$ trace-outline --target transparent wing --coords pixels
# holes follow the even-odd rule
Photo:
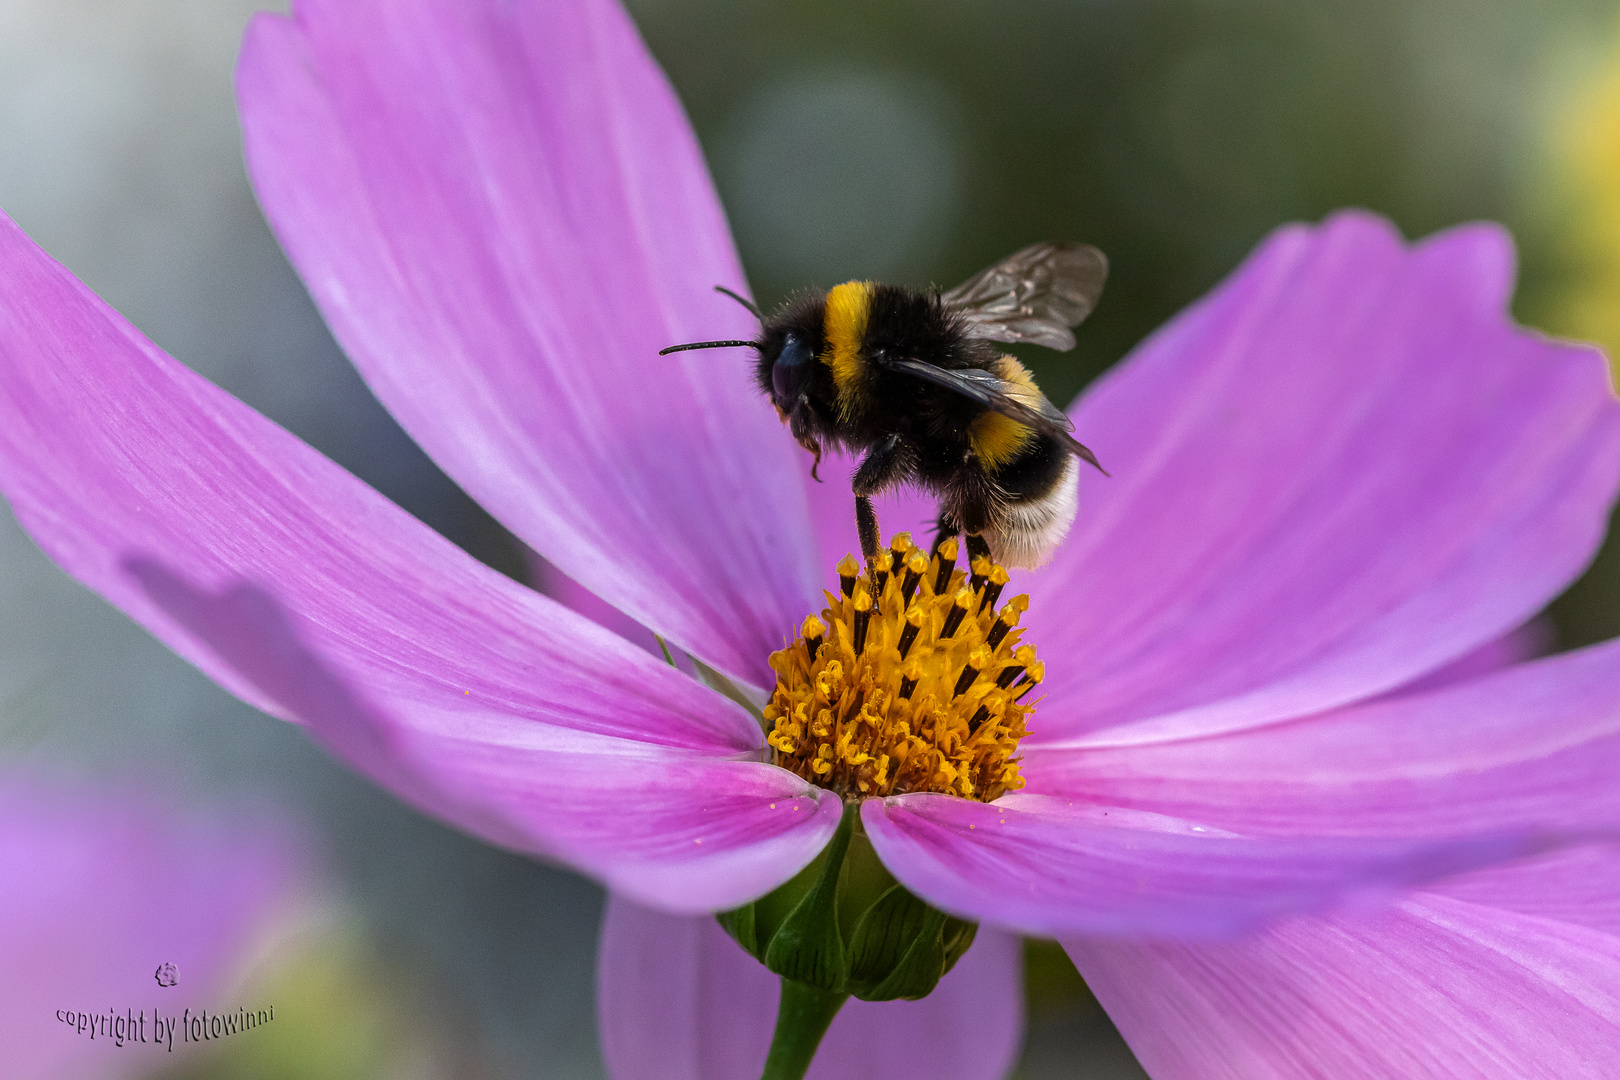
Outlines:
[[[1105,473],[1094,454],[1071,435],[1073,424],[1066,415],[1042,395],[1036,407],[1009,393],[1010,384],[989,371],[974,368],[948,370],[919,360],[901,359],[888,361],[887,368],[908,374],[946,389],[1057,440],[1079,457]]]
[[[1024,248],[941,295],[942,304],[961,318],[970,336],[1005,342],[1029,342],[1062,351],[1073,349],[1076,340],[1070,328],[1084,320],[1095,307],[1108,274],[1107,257],[1095,247],[1081,244],[1043,242]]]

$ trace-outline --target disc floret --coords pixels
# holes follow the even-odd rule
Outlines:
[[[776,763],[819,785],[853,798],[928,791],[988,801],[1023,785],[1016,752],[1034,705],[1027,699],[1045,673],[1017,623],[1028,607],[1028,596],[1018,595],[999,609],[995,607],[1009,574],[985,555],[957,570],[958,540],[947,538],[931,555],[914,545],[908,533],[896,536],[871,573],[863,574],[852,555],[839,562],[840,593],[826,593],[827,609],[804,620],[797,640],[769,657],[778,682],[763,715],[772,730],[768,738]]]

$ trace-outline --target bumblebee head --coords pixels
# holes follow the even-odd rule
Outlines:
[[[806,410],[819,391],[817,376],[823,336],[822,307],[819,299],[804,298],[762,325],[761,339],[757,345],[758,357],[756,380],[784,420],[790,419],[794,413]]]
[[[773,403],[781,413],[790,414],[808,395],[809,385],[816,361],[816,356],[811,344],[801,332],[790,329],[783,334],[779,349],[773,349],[774,357],[768,352],[762,357],[761,364],[769,364],[770,395]]]
[[[835,392],[827,365],[821,361],[826,333],[824,323],[827,304],[825,295],[802,295],[768,318],[762,316],[760,338],[754,341],[734,340],[695,342],[660,349],[661,355],[684,350],[739,346],[752,347],[757,352],[756,380],[798,442],[819,455],[818,433],[827,429],[831,395]],[[743,302],[758,315],[757,309],[728,290],[720,290]]]

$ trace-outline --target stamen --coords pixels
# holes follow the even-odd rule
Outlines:
[[[979,605],[975,613],[981,613],[987,609],[994,610],[994,606],[1009,578],[1008,572],[998,565],[993,567],[988,575],[988,580]]]
[[[954,636],[966,615],[971,602],[971,594],[967,588],[963,588],[956,593],[951,610],[947,615],[940,634],[941,639],[948,639]]]
[[[981,646],[974,650],[959,677],[953,694],[953,698],[961,696],[977,679],[979,674],[988,663],[992,650],[986,646]]]
[[[940,544],[936,552],[939,567],[933,586],[933,592],[937,595],[943,595],[947,590],[955,564],[959,544],[955,537],[949,537]]]
[[[984,586],[989,575],[992,562],[987,556],[981,556],[971,562],[971,570],[970,587],[974,593],[978,593]]]
[[[891,551],[890,574],[898,574],[906,559],[907,555],[914,547],[910,534],[902,532],[896,535],[890,546]]]
[[[839,561],[840,591],[827,594],[828,608],[802,622],[798,642],[770,656],[778,683],[764,712],[772,761],[850,799],[928,790],[988,801],[1023,786],[1016,751],[1034,707],[1021,701],[1043,673],[1018,624],[1029,603],[1017,596],[991,618],[995,596],[988,603],[983,595],[1006,582],[1006,571],[976,552],[974,571],[985,580],[976,596],[967,574],[956,571],[957,541],[949,538],[931,555],[902,534],[891,541],[888,557],[873,560],[883,573],[865,572],[853,556]]]
[[[1014,700],[1020,700],[1044,680],[1044,664],[1037,660],[1031,662],[1022,676],[1014,686],[1023,688]]]
[[[905,560],[905,574],[901,587],[901,595],[905,604],[909,605],[923,574],[927,568],[927,560],[922,554],[920,550],[913,550]]]
[[[854,653],[858,656],[864,652],[872,613],[872,601],[864,588],[854,598],[854,613],[852,621]]]
[[[905,667],[898,696],[904,700],[909,700],[922,676],[922,668],[920,663],[914,660]]]
[[[905,619],[906,623],[898,643],[898,651],[902,661],[906,658],[915,642],[925,620],[924,612],[919,607],[908,612]]]
[[[992,647],[999,647],[1000,643],[1017,623],[1023,611],[1027,610],[1028,604],[1027,596],[1017,596],[1002,609],[987,635],[987,640]]]
[[[998,618],[987,633],[987,641],[993,647],[997,647],[1013,627],[1015,621],[1007,619],[1007,613],[1003,612]]]
[[[856,580],[860,572],[859,564],[852,555],[846,554],[836,567],[840,580],[842,593],[846,597],[852,597]]]
[[[985,721],[993,716],[999,716],[1004,712],[1007,700],[1005,694],[987,694],[984,700],[967,724],[970,735],[976,734]]]
[[[826,629],[821,620],[814,615],[808,615],[801,625],[801,635],[805,642],[807,655],[810,661],[814,662],[823,643]]]

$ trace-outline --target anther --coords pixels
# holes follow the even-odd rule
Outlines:
[[[968,728],[970,736],[975,733],[982,724],[990,717],[993,704],[1001,711],[1005,708],[1005,695],[987,695],[968,723]]]
[[[921,677],[922,671],[922,666],[919,660],[912,660],[903,668],[902,679],[898,695],[900,699],[910,699]]]
[[[990,570],[987,583],[978,608],[976,614],[982,612],[987,608],[994,610],[994,606],[1009,578],[1008,572],[1002,566],[996,565]]]
[[[906,624],[898,641],[898,649],[900,657],[904,660],[915,642],[925,620],[925,614],[921,608],[915,608],[907,613],[905,619]]]
[[[890,544],[891,557],[889,570],[891,574],[898,574],[907,560],[907,556],[914,546],[909,533],[902,532],[896,535]]]
[[[852,555],[846,554],[837,565],[836,569],[840,579],[842,593],[846,597],[852,597],[854,590],[855,584],[860,572],[860,567]]]
[[[982,589],[988,578],[992,565],[991,560],[986,556],[981,556],[970,563],[971,574],[970,581],[970,587],[975,594]]]
[[[1027,597],[1020,596],[1003,608],[987,633],[986,639],[991,648],[997,648],[1018,622],[1023,608],[1027,606]],[[1017,600],[1023,600],[1025,605],[1018,605]]]
[[[953,699],[962,695],[977,679],[979,671],[970,664],[964,667],[953,691]]]
[[[824,639],[826,628],[819,618],[812,614],[806,617],[801,626],[801,635],[804,639],[809,660],[813,665]]]
[[[909,605],[923,574],[927,567],[927,560],[919,550],[913,550],[906,558],[904,563],[905,573],[901,586],[901,592],[903,605]]]
[[[1039,661],[1032,661],[1019,681],[1014,685],[1024,687],[1014,700],[1019,700],[1024,696],[1044,679],[1044,664]]]
[[[864,652],[872,613],[872,601],[870,596],[864,589],[853,598],[854,613],[852,619],[852,635],[854,652],[858,656]]]
[[[853,554],[838,565],[843,594],[833,593],[826,609],[802,620],[793,643],[769,658],[778,678],[771,702],[763,709],[772,760],[809,781],[849,797],[878,797],[915,791],[932,791],[989,802],[1024,785],[1015,752],[1027,729],[1032,689],[1043,675],[1033,648],[1018,641],[1028,598],[1016,597],[997,612],[994,590],[1007,580],[992,560],[985,564],[983,546],[967,545],[965,561],[958,540],[940,544],[936,555],[899,535],[887,547],[871,546],[869,558]],[[943,593],[925,590],[942,570]],[[957,563],[973,564],[973,575],[956,572]],[[969,586],[970,575],[983,579],[976,594]]]
[[[943,595],[948,587],[955,564],[959,544],[955,537],[949,537],[939,544],[935,554],[940,565],[934,582],[933,591],[935,595]]]
[[[977,647],[971,652],[967,663],[960,674],[953,692],[953,699],[960,696],[970,688],[977,679],[981,671],[989,664],[991,657],[991,650],[982,645]]]
[[[945,619],[940,635],[942,640],[951,638],[960,626],[966,615],[971,602],[971,594],[968,589],[964,588],[958,591],[954,598],[952,607]]]

